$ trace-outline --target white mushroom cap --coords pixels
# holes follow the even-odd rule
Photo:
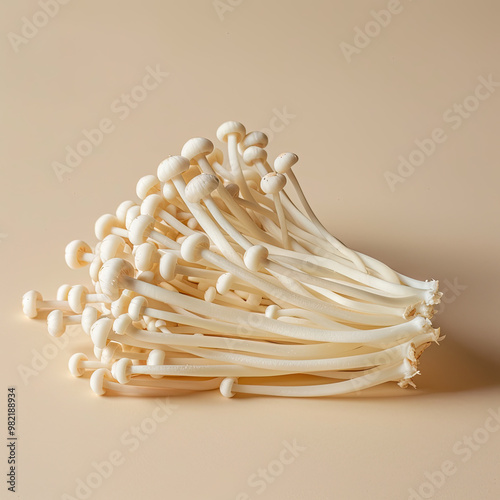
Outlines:
[[[180,175],[188,170],[190,165],[190,160],[183,156],[176,155],[174,156],[170,156],[163,160],[158,167],[157,174],[161,182],[167,182],[175,177]]]
[[[126,358],[122,358],[113,364],[111,370],[112,376],[121,384],[125,384],[129,382],[131,378],[130,368],[133,364],[131,359]]]
[[[86,295],[90,292],[88,292],[87,288],[82,285],[76,285],[69,291],[68,298],[68,302],[72,310],[77,314],[82,313],[85,307],[86,303]]]
[[[132,244],[139,245],[145,243],[151,232],[154,228],[155,223],[155,219],[148,215],[140,215],[134,219],[130,226],[129,231],[129,238]]]
[[[129,314],[125,313],[124,313],[114,320],[113,325],[113,329],[117,334],[121,335],[125,334],[130,326],[132,325],[133,321]]]
[[[220,386],[220,391],[223,396],[227,398],[232,398],[235,394],[232,390],[234,383],[237,383],[237,379],[233,378],[224,378],[221,383]]]
[[[195,262],[199,261],[202,257],[202,250],[210,248],[210,241],[208,237],[203,233],[196,233],[189,236],[182,242],[181,247],[181,254],[182,258],[188,262]]]
[[[265,148],[268,144],[268,138],[266,134],[260,131],[253,131],[248,133],[238,145],[238,149],[241,155],[249,146],[257,146],[261,148]]]
[[[244,150],[243,159],[246,164],[251,165],[258,161],[265,161],[267,158],[267,152],[262,148],[255,146],[251,146]]]
[[[162,278],[166,281],[170,281],[174,279],[176,274],[175,270],[177,263],[177,254],[172,251],[167,251],[160,257],[159,270],[160,274]]]
[[[107,340],[108,336],[112,329],[113,320],[109,318],[104,317],[99,319],[93,324],[91,328],[90,335],[95,347],[99,349],[103,349],[106,345]]]
[[[81,324],[83,329],[85,333],[89,335],[92,326],[97,320],[100,314],[98,310],[94,307],[87,305],[82,313]]]
[[[68,284],[64,284],[60,286],[59,287],[56,293],[56,300],[61,301],[66,301],[68,298],[69,291],[71,290],[72,286]]]
[[[141,209],[142,203],[141,206],[137,205],[134,206],[129,208],[126,214],[125,221],[125,225],[126,229],[130,230],[130,227],[133,221],[140,215],[141,215]]]
[[[195,164],[197,159],[203,156],[207,156],[213,152],[214,148],[214,144],[208,139],[199,137],[197,138],[193,138],[187,141],[182,148],[181,155],[189,160],[191,164]]]
[[[95,234],[98,240],[103,240],[107,235],[111,234],[112,227],[122,227],[117,217],[111,214],[105,214],[99,217],[95,223]]]
[[[127,312],[130,301],[134,297],[134,292],[127,290],[123,290],[119,298],[111,303],[110,307],[111,313],[113,317],[117,318],[121,315]]]
[[[89,267],[89,275],[94,283],[98,281],[98,276],[100,269],[102,265],[102,261],[99,255],[96,255],[92,261]]]
[[[157,177],[153,175],[148,175],[143,177],[137,182],[136,189],[136,193],[138,197],[142,200],[151,194],[155,194],[159,193],[161,189],[160,187],[160,183]]]
[[[66,246],[65,251],[65,260],[68,267],[72,269],[76,269],[87,266],[88,262],[81,260],[82,255],[85,253],[92,253],[91,247],[85,242],[81,240],[73,240]]]
[[[244,262],[247,268],[252,271],[256,272],[260,271],[263,267],[265,262],[264,261],[268,258],[269,252],[265,246],[259,245],[255,245],[246,250],[244,257]]]
[[[75,353],[70,357],[68,364],[69,370],[72,375],[76,377],[80,377],[84,375],[86,369],[82,365],[83,361],[88,361],[88,357],[82,353]]]
[[[109,260],[116,257],[118,253],[122,252],[125,248],[126,244],[124,239],[119,236],[111,234],[104,238],[100,246],[100,250],[99,252],[102,262]]]
[[[128,309],[128,313],[130,317],[133,321],[139,321],[143,315],[144,311],[148,306],[147,299],[142,296],[135,296],[130,302]]]
[[[57,309],[50,312],[47,317],[47,326],[48,332],[51,336],[56,337],[60,337],[65,331],[66,327],[64,321],[64,315],[62,311]]]
[[[147,215],[155,217],[159,211],[164,209],[166,204],[164,199],[159,194],[153,194],[146,197],[143,201],[140,207],[140,213],[143,215]]]
[[[22,305],[23,311],[26,316],[30,318],[35,318],[38,313],[38,307],[37,302],[43,300],[42,296],[39,292],[34,290],[30,290],[23,295],[22,301]]]
[[[283,175],[275,172],[271,172],[264,176],[261,180],[260,186],[263,192],[267,194],[277,194],[283,189],[286,184],[286,177]]]
[[[134,268],[129,262],[118,258],[110,260],[103,264],[99,273],[99,283],[103,293],[112,300],[117,300],[120,296],[121,287],[119,283],[122,276],[134,277]]]
[[[119,353],[123,352],[123,348],[121,344],[119,342],[111,341],[107,344],[107,345],[102,351],[101,358],[101,362],[106,363],[110,363],[114,358],[117,353]]]
[[[274,163],[274,170],[278,173],[283,174],[290,170],[292,166],[298,162],[298,157],[296,154],[289,152],[280,154],[275,160]]]
[[[173,200],[177,197],[178,193],[175,187],[172,182],[168,181],[163,184],[162,193],[163,197],[168,201],[172,201]]]
[[[207,288],[204,294],[204,300],[211,303],[214,301],[217,296],[217,291],[215,287],[211,286]]]
[[[187,201],[193,203],[198,203],[202,199],[206,197],[212,193],[218,187],[219,183],[219,179],[215,175],[203,173],[193,178],[186,186],[185,191],[185,196]]]
[[[234,285],[234,276],[230,273],[223,273],[217,280],[216,285],[216,289],[219,294],[224,295],[228,293]]]
[[[145,242],[135,247],[134,252],[134,260],[136,268],[140,271],[147,271],[151,270],[154,265],[159,259],[158,250],[155,244],[151,242]]]
[[[132,207],[138,205],[133,201],[129,200],[123,201],[125,202],[120,203],[116,210],[116,216],[121,224],[124,225],[125,223],[125,218],[128,210]]]
[[[100,368],[93,372],[90,379],[90,386],[93,392],[99,396],[104,395],[106,391],[105,384],[105,379],[111,379],[111,374],[109,370],[105,368]]]
[[[218,139],[222,142],[227,142],[229,134],[235,134],[237,142],[240,142],[244,138],[246,134],[246,130],[244,126],[240,122],[232,121],[228,121],[219,126],[216,133]]]

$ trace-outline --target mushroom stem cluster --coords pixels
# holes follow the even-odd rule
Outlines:
[[[83,353],[73,354],[68,367],[74,376],[90,375],[91,389],[100,396],[107,391],[129,395],[161,395],[218,389],[227,398],[239,393],[294,397],[330,396],[354,392],[388,382],[397,382],[402,388],[413,384],[419,358],[424,349],[439,340],[439,330],[430,325],[434,307],[441,300],[437,281],[424,281],[408,278],[375,259],[347,247],[321,224],[305,197],[294,172],[299,158],[293,153],[282,153],[269,163],[265,148],[269,140],[263,132],[247,132],[241,123],[231,121],[220,125],[216,136],[227,149],[227,156],[206,138],[192,138],[184,144],[180,155],[169,156],[159,164],[156,175],[143,176],[136,186],[137,201],[123,201],[114,214],[103,214],[95,223],[96,244],[92,247],[79,239],[66,245],[65,262],[72,269],[88,266],[92,286],[61,286],[55,300],[44,301],[39,292],[30,291],[23,296],[23,310],[30,319],[47,310],[48,333],[60,337],[68,326],[79,324],[89,337],[95,358],[91,360]]]

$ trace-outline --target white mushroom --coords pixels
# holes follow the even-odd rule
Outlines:
[[[440,332],[430,324],[435,304],[441,299],[437,281],[422,281],[399,274],[378,260],[351,249],[326,230],[312,210],[293,171],[299,157],[290,151],[277,156],[271,166],[267,160],[268,136],[258,131],[247,133],[241,122],[227,121],[217,129],[217,138],[228,147],[226,152],[215,148],[209,139],[197,137],[186,141],[180,155],[169,156],[159,164],[156,175],[141,176],[135,188],[139,202],[127,200],[119,204],[114,215],[105,213],[95,223],[96,244],[92,247],[80,239],[66,245],[65,261],[72,270],[88,266],[92,285],[60,286],[55,300],[44,300],[36,290],[25,293],[22,306],[27,317],[35,318],[40,310],[48,311],[47,325],[50,335],[61,336],[67,326],[81,324],[96,357],[95,361],[80,353],[73,354],[68,365],[72,374],[79,377],[89,370],[91,390],[102,396],[107,390],[124,395],[156,396],[218,389],[227,398],[241,393],[294,397],[332,396],[357,391],[388,382],[397,382],[402,388],[413,384],[419,357],[428,345],[439,342]],[[314,385],[290,380],[290,375],[307,374],[319,381]],[[287,192],[291,187],[295,192],[293,199]],[[291,200],[299,198],[301,209]]]

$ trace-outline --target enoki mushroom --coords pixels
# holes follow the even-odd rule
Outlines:
[[[189,139],[178,156],[170,156],[160,163],[156,174],[140,178],[136,191],[139,202],[123,201],[114,213],[101,216],[94,226],[98,242],[93,247],[82,241],[73,241],[66,246],[65,261],[71,269],[88,266],[92,286],[61,286],[55,300],[44,301],[36,290],[25,293],[22,307],[27,316],[34,319],[41,310],[47,311],[48,334],[60,337],[68,326],[80,325],[89,338],[96,360],[89,360],[84,353],[75,353],[68,362],[72,375],[81,376],[90,371],[90,386],[99,396],[108,391],[128,395],[164,395],[218,389],[227,398],[239,393],[296,397],[330,396],[354,392],[391,381],[402,387],[412,385],[420,355],[426,347],[439,341],[439,329],[433,329],[430,319],[441,295],[437,281],[421,281],[399,274],[381,262],[345,246],[321,224],[304,195],[293,171],[299,159],[294,153],[281,153],[271,165],[267,160],[267,137],[261,132],[247,132],[240,122],[226,122],[217,129],[217,138],[228,146],[226,156],[206,138]]]

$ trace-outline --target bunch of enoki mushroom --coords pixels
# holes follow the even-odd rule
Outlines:
[[[80,324],[91,340],[96,360],[89,360],[82,352],[72,355],[69,370],[78,377],[91,370],[90,386],[99,396],[108,390],[131,395],[158,395],[217,389],[227,398],[239,393],[299,397],[327,396],[348,393],[393,381],[406,388],[417,373],[418,358],[425,348],[439,339],[439,330],[432,328],[430,319],[441,295],[436,281],[424,282],[401,275],[377,260],[349,248],[327,231],[312,211],[292,170],[298,156],[283,152],[270,164],[267,160],[267,137],[261,132],[246,133],[243,124],[228,121],[219,127],[216,137],[227,146],[227,158],[206,138],[189,139],[179,156],[168,156],[158,167],[157,174],[140,178],[136,191],[141,202],[126,201],[117,206],[116,215],[102,215],[95,224],[96,244],[93,251],[84,241],[72,241],[66,248],[66,261],[71,269],[89,265],[94,293],[81,285],[60,287],[56,301],[43,301],[39,292],[29,291],[23,298],[24,313],[35,318],[41,309],[51,310],[47,317],[49,334],[61,336],[68,325]],[[291,198],[284,188],[296,191]]]

